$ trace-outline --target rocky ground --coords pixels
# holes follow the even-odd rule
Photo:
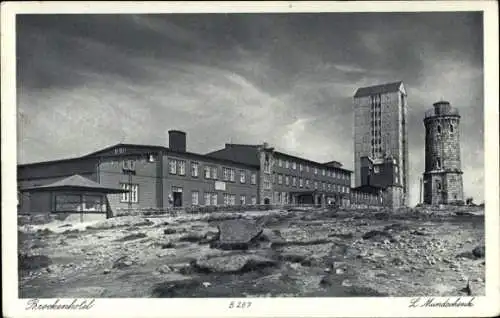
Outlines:
[[[209,215],[182,215],[175,217],[122,217],[87,223],[67,223],[60,221],[37,225],[22,225],[18,226],[19,242],[19,298],[89,297],[208,297],[363,296],[406,296],[429,295],[439,296],[484,295],[484,218],[481,209],[432,210],[421,208],[392,211],[306,209],[259,211],[243,213],[213,213]],[[470,292],[464,289],[469,284]]]

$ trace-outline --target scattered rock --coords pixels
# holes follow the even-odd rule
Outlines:
[[[73,225],[71,224],[64,224],[57,227],[61,228],[66,227],[70,227]]]
[[[228,273],[241,273],[255,270],[264,267],[275,266],[278,262],[255,254],[248,254],[246,255],[231,255],[216,257],[208,259],[203,258],[195,261],[194,266],[198,271],[203,272]]]
[[[125,255],[117,259],[113,264],[112,268],[123,269],[131,266],[135,263],[134,262],[129,256]]]
[[[424,236],[429,235],[428,233],[421,230],[416,230],[409,232],[414,235]]]
[[[44,255],[35,255],[19,254],[18,257],[18,266],[20,270],[35,270],[47,267],[52,264],[52,261],[48,256]]]
[[[347,279],[342,281],[342,286],[347,287],[352,287],[352,283],[348,280]]]
[[[167,242],[165,243],[160,243],[159,245],[162,249],[166,249],[175,248],[176,246],[176,244],[172,242]],[[155,244],[157,244],[156,242]]]
[[[138,239],[147,237],[147,235],[145,233],[141,232],[137,233],[131,234],[130,235],[126,235],[126,236],[115,240],[115,241],[120,242],[129,241]]]
[[[202,285],[206,288],[211,286],[211,283],[209,282],[203,282]]]
[[[172,228],[166,228],[168,229],[164,229],[163,233],[166,235],[174,234],[177,233],[177,230]]]
[[[188,293],[192,291],[201,286],[201,281],[193,278],[173,273],[167,275],[171,276],[169,280],[157,284],[153,287],[152,291],[151,296],[157,298],[185,297],[191,296]]]
[[[156,269],[156,271],[162,274],[171,273],[173,271],[172,268],[171,268],[167,265],[162,265]]]
[[[485,256],[485,245],[480,245],[482,246],[478,246],[473,249],[472,254],[477,258],[484,258]]]
[[[401,258],[397,257],[393,259],[392,258],[391,264],[396,265],[394,266],[399,266],[404,265],[404,261]]]
[[[409,227],[406,225],[399,223],[394,223],[385,227],[384,227],[383,231],[387,231],[398,232],[409,230]]]
[[[372,240],[383,241],[386,239],[393,240],[393,236],[389,233],[385,231],[373,230],[364,234],[362,237],[365,240],[370,239]]]
[[[179,241],[184,242],[189,242],[193,243],[194,242],[198,242],[204,239],[205,237],[205,235],[201,233],[195,232],[192,232],[188,233],[179,238]]]
[[[87,287],[81,287],[63,291],[65,292],[63,293],[65,294],[57,295],[57,297],[72,298],[102,298],[105,294],[107,290],[105,288],[96,286],[91,286]]]
[[[108,268],[107,268],[103,270],[103,274],[108,274],[112,271]]]

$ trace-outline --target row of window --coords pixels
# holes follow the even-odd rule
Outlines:
[[[287,169],[297,170],[297,166],[300,172],[304,171],[309,172],[312,170],[315,175],[317,175],[321,173],[322,176],[326,176],[334,178],[347,179],[347,175],[333,170],[325,169],[319,169],[315,167],[311,167],[306,165],[300,164],[297,165],[295,162],[281,159],[278,159],[278,165],[279,167],[283,167]],[[266,168],[266,172],[270,172],[267,170]]]
[[[449,125],[449,129],[450,133],[453,133],[454,131],[454,126],[451,122]],[[440,134],[441,134],[442,130],[441,125],[437,125],[436,130],[437,128],[437,133]]]
[[[182,160],[173,159],[169,159],[169,172],[170,174],[183,176],[186,175],[186,161]],[[204,165],[203,170],[205,179],[218,180],[218,169],[216,166]],[[236,182],[236,169],[223,167],[222,171],[223,173],[223,180],[230,182]],[[191,162],[191,177],[199,177],[199,168],[200,164],[197,162]],[[238,170],[238,176],[239,182],[243,184],[247,182],[246,177],[248,171],[242,170]],[[256,173],[251,173],[251,184],[256,184]]]
[[[203,197],[204,198],[203,205],[206,206],[214,206],[218,205],[218,193],[214,192],[204,192]],[[223,193],[223,205],[237,205],[236,199],[236,195],[228,193]],[[200,205],[199,196],[199,191],[191,191],[191,202],[194,207]],[[247,195],[240,195],[238,203],[240,205],[247,205]],[[257,200],[256,196],[250,196],[252,206],[253,205],[257,204]]]
[[[279,174],[273,174],[273,178],[272,183],[281,185],[283,184],[287,186],[297,187],[297,179],[298,181],[298,186],[301,188],[305,187],[306,188],[310,188],[312,183],[314,189],[318,189],[321,187],[322,190],[334,191],[339,192],[345,193],[349,193],[349,187],[341,185],[327,183],[325,182],[312,181],[308,179],[298,178],[294,176],[291,176]],[[266,187],[268,185],[265,178],[264,186],[266,189],[270,189],[270,182],[268,187]]]

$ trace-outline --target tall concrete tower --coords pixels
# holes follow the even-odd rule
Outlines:
[[[461,167],[459,125],[460,117],[458,110],[452,107],[448,101],[441,101],[433,104],[433,109],[428,110],[425,114],[424,120],[425,132],[425,171],[423,175],[424,185],[424,203],[429,204],[449,204],[463,201],[463,184]]]
[[[394,169],[384,170],[392,175],[383,177],[387,180],[392,180],[390,186],[399,188],[393,196],[393,201],[398,201],[394,206],[408,205],[409,193],[409,167],[407,119],[407,94],[403,82],[398,82],[360,88],[354,94],[354,147],[355,181],[355,187],[363,185],[362,170],[362,158],[368,157],[372,163],[382,165],[389,159],[394,165]],[[375,166],[373,173],[375,174],[382,170]]]

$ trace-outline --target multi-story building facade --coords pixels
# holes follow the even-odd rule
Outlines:
[[[387,204],[396,207],[408,204],[409,194],[409,168],[407,114],[407,95],[403,82],[398,82],[360,88],[354,94],[354,146],[355,188],[368,185],[383,187],[390,193],[385,196],[391,200],[386,202]],[[387,162],[391,162],[391,167],[387,166]]]
[[[183,132],[169,131],[169,147],[125,144],[118,144],[82,157],[55,161],[18,165],[18,185],[22,193],[19,204],[20,212],[50,212],[54,199],[53,193],[22,192],[23,188],[31,188],[51,183],[75,174],[83,176],[104,186],[119,187],[129,191],[122,194],[107,194],[107,203],[110,210],[129,209],[137,209],[223,205],[235,205],[256,204],[258,200],[259,166],[210,157],[186,151],[186,138]]]
[[[463,201],[463,184],[461,167],[460,140],[459,130],[460,116],[458,110],[452,107],[449,102],[441,101],[433,104],[433,108],[426,112],[424,120],[425,132],[425,171],[423,175],[424,187],[424,203],[429,204],[444,204],[457,203]]]
[[[328,204],[349,205],[351,178],[352,171],[343,168],[339,162],[334,161],[326,163],[321,163],[279,152],[265,143],[261,145],[226,144],[225,148],[207,154],[207,156],[222,159],[237,161],[243,161],[247,164],[260,165],[259,176],[259,204],[311,204],[324,205]]]

